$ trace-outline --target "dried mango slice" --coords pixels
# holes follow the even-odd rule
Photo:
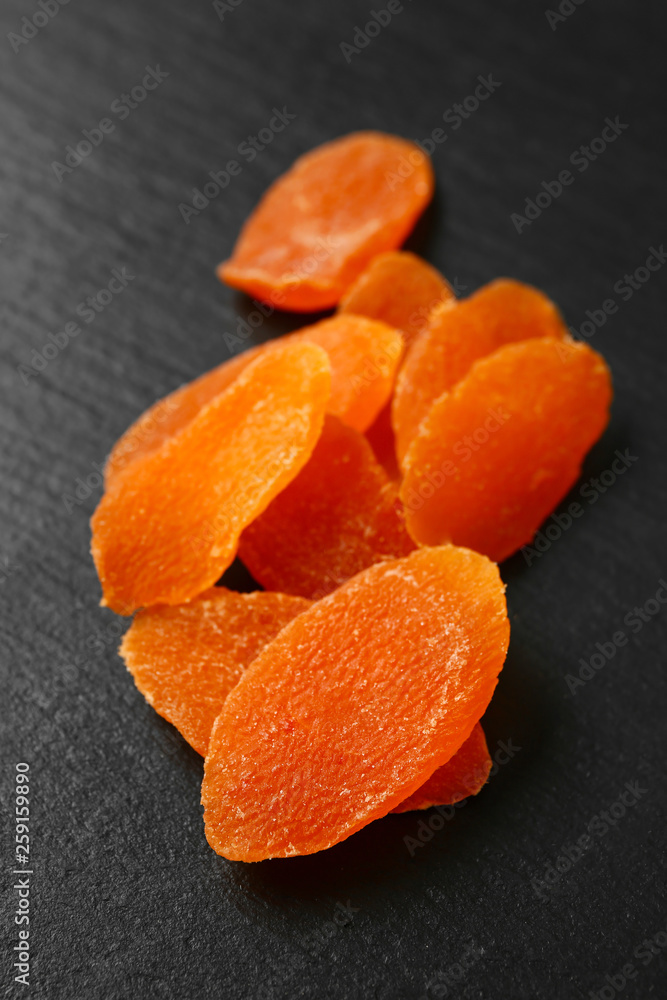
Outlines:
[[[259,349],[255,348],[235,357],[162,398],[146,410],[128,429],[115,444],[109,456],[105,469],[105,481],[107,489],[116,475],[122,472],[136,459],[145,457],[160,448],[166,440],[178,433],[193,420],[210,401],[228,388],[257,355]]]
[[[425,328],[430,314],[435,306],[455,302],[455,293],[449,284],[436,269],[416,255],[407,251],[389,251],[375,257],[348,290],[339,303],[338,312],[363,315],[381,320],[402,331],[406,344],[410,344],[418,333]]]
[[[260,651],[293,618],[310,606],[310,602],[301,598],[278,593],[259,592],[244,594],[232,592],[222,587],[213,587],[188,604],[172,607],[160,605],[139,612],[122,641],[120,652],[140,691],[157,712],[173,724],[196,751],[205,757],[212,727],[228,694]]]
[[[327,415],[321,436],[308,462],[299,474],[245,530],[240,540],[239,555],[255,579],[268,589],[319,599],[362,570],[377,562],[399,558],[416,548],[405,529],[396,488],[376,461],[366,438],[331,415]]]
[[[263,650],[228,697],[211,735],[202,788],[206,836],[213,849],[229,859],[250,861],[312,853],[329,847],[398,806],[449,760],[467,738],[491,699],[506,653],[509,631],[503,585],[496,566],[479,554],[451,546],[417,550],[404,559],[372,566],[298,616]]]
[[[419,544],[436,545],[448,541],[468,546],[499,562],[530,541],[539,526],[577,480],[584,455],[602,433],[608,421],[611,392],[610,373],[602,358],[584,343],[546,338],[509,345],[475,363],[465,378],[436,401],[419,430],[405,458],[405,476],[400,493],[406,509],[406,527]]]
[[[282,338],[281,342],[305,342],[317,344],[325,350],[329,358],[332,371],[332,385],[328,412],[338,417],[349,426],[361,432],[367,429],[390,398],[394,386],[396,373],[403,356],[404,346],[400,331],[382,322],[361,316],[337,315],[319,322]]]
[[[434,179],[429,158],[412,142],[378,132],[357,132],[325,144],[299,158],[290,169],[271,186],[244,225],[230,259],[218,266],[219,279],[279,308],[301,312],[322,310],[334,306],[375,254],[400,247],[433,195]]]
[[[273,592],[236,593],[221,587],[213,587],[188,604],[172,607],[160,605],[138,612],[120,647],[120,652],[139,690],[158,713],[174,725],[196,751],[206,757],[212,727],[228,695],[260,651],[295,617],[311,606],[312,602],[304,598]],[[483,733],[478,723],[456,754],[404,803],[395,808],[395,812],[454,802],[476,792],[486,779],[492,761],[485,770],[482,747],[489,758]]]
[[[102,603],[125,615],[144,605],[185,603],[214,584],[234,557],[241,532],[299,472],[309,458],[320,433],[329,392],[330,370],[326,353],[314,344],[296,343],[263,354],[248,366],[226,391],[215,397],[186,427],[141,461],[134,461],[121,476],[117,476],[102,499],[92,519],[92,551],[104,594]]]
[[[550,336],[562,339],[567,335],[567,329],[557,308],[545,295],[533,287],[508,279],[497,279],[453,307],[452,303],[439,305],[434,309],[424,330],[416,339],[408,351],[398,377],[392,407],[392,420],[395,432],[398,457],[402,461],[411,441],[436,398],[453,387],[467,373],[474,361],[493,352],[507,343]]]
[[[432,776],[415,792],[391,811],[397,813],[413,810],[422,810],[432,806],[454,804],[479,792],[488,779],[492,764],[485,737],[481,724],[477,723],[468,738],[448,762],[436,770]]]
[[[231,385],[252,361],[262,354],[291,343],[314,343],[327,352],[331,366],[331,392],[327,409],[358,430],[364,431],[389,399],[403,351],[403,344],[400,332],[380,322],[354,316],[336,316],[319,322],[289,335],[244,352],[175,391],[153,405],[128,429],[113,448],[105,472],[107,486],[137,458],[146,457],[189,424],[209,402]]]

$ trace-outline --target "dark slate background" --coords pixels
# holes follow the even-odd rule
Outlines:
[[[348,63],[341,49],[374,8],[362,1],[239,0],[221,15],[206,0],[72,0],[15,52],[8,36],[39,9],[31,0],[4,0],[1,16],[2,492],[0,566],[3,635],[2,793],[6,808],[2,986],[6,996],[53,998],[475,998],[584,998],[624,986],[618,972],[631,961],[637,973],[621,991],[626,1000],[663,995],[667,949],[643,950],[642,941],[667,929],[664,883],[664,609],[636,628],[633,609],[653,598],[667,569],[659,528],[665,508],[665,266],[629,296],[613,288],[666,239],[664,181],[665,12],[662,4],[587,0],[551,27],[541,3],[413,0]],[[576,329],[609,297],[620,307],[589,340],[610,362],[617,392],[611,424],[567,502],[580,501],[585,512],[530,564],[519,554],[503,566],[512,621],[511,653],[485,726],[493,752],[501,740],[519,748],[480,795],[435,832],[420,827],[417,813],[387,818],[323,855],[247,866],[217,858],[204,841],[199,800],[201,761],[139,696],[116,653],[121,622],[98,607],[99,589],[89,554],[89,518],[100,495],[95,474],[117,436],[154,399],[228,357],[230,338],[252,303],[216,282],[213,270],[268,183],[313,145],[351,130],[374,127],[421,140],[441,126],[448,137],[433,154],[439,192],[414,244],[467,294],[497,275],[509,275],[546,289]],[[10,789],[16,760],[32,766],[32,986],[12,983],[13,912]],[[598,136],[608,115],[629,126],[532,224],[518,233],[510,217],[567,165],[572,152]],[[270,120],[274,106],[297,116],[204,211],[185,224],[178,208]],[[105,116],[116,126],[90,156],[59,181],[50,165]],[[575,694],[564,680],[621,629],[630,640]],[[109,111],[116,98],[141,82],[149,65],[169,75],[125,120]],[[113,269],[126,268],[133,280],[88,324],[76,313],[77,305],[107,286]],[[489,74],[501,86],[455,130],[442,116]],[[32,378],[19,373],[68,322],[78,321],[82,330]],[[594,818],[614,804],[628,782],[638,782],[642,794],[611,826]],[[637,460],[603,492],[590,485],[626,447]],[[259,339],[299,326],[299,318],[282,315],[259,328]],[[592,841],[568,871],[563,857],[594,822]],[[94,486],[79,504],[64,503],[81,485],[89,477]],[[404,839],[421,833],[430,840],[410,853]]]

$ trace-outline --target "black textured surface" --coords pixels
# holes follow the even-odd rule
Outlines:
[[[2,420],[3,800],[6,828],[2,982],[6,995],[48,998],[415,998],[582,998],[619,989],[628,1000],[664,995],[667,948],[640,944],[667,928],[664,890],[664,608],[637,627],[633,610],[653,598],[667,569],[660,533],[665,507],[665,266],[629,295],[613,284],[636,270],[665,238],[664,154],[665,16],[662,4],[588,0],[551,27],[541,4],[413,0],[347,62],[341,48],[383,3],[237,0],[216,10],[205,0],[71,0],[24,45],[7,36],[41,8],[28,1],[6,0],[0,14],[2,53],[1,117]],[[201,761],[142,700],[117,656],[117,621],[97,605],[99,590],[89,553],[88,519],[100,494],[98,485],[76,505],[62,499],[96,471],[117,436],[155,398],[226,358],[239,322],[253,306],[218,283],[213,273],[265,186],[301,152],[333,136],[371,126],[422,140],[441,127],[447,137],[433,153],[439,193],[416,242],[429,259],[466,292],[503,273],[546,289],[576,328],[607,298],[619,305],[589,341],[609,359],[617,388],[612,422],[567,503],[580,502],[583,513],[529,565],[520,554],[503,566],[513,627],[510,656],[486,724],[493,751],[501,740],[520,748],[480,795],[411,854],[407,845],[436,813],[389,817],[321,856],[245,866],[217,858],[204,841],[199,803]],[[15,761],[30,762],[32,798],[31,986],[13,983],[12,786]],[[569,165],[575,181],[520,234],[509,217]],[[227,188],[186,225],[178,207],[232,158],[243,164]],[[84,162],[58,180],[51,165],[105,116],[115,127]],[[574,693],[565,680],[621,629],[629,641]],[[581,173],[569,154],[599,136],[608,115],[629,126]],[[123,267],[134,277],[90,323],[75,310]],[[123,120],[111,104],[157,65],[169,75]],[[269,124],[274,106],[296,116],[251,163],[238,145]],[[19,371],[70,321],[82,330],[26,384]],[[457,128],[442,116],[490,74],[501,85]],[[578,859],[539,894],[536,884],[592,824],[591,841]],[[589,484],[612,466],[616,449],[637,458],[603,493]],[[609,824],[593,819],[617,800],[629,781],[645,791]],[[255,339],[297,327],[295,316],[267,319]],[[618,972],[629,962],[635,968],[624,987]]]

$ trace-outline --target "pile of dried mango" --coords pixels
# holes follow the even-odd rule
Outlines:
[[[218,268],[221,280],[276,308],[302,312],[337,307],[334,316],[239,355],[154,404],[119,440],[108,459],[104,495],[92,519],[92,550],[107,607],[135,617],[120,650],[143,696],[205,757],[202,797],[207,841],[229,859],[251,861],[319,852],[388,813],[454,803],[480,790],[492,763],[480,724],[505,659],[510,633],[498,563],[525,545],[577,479],[584,455],[606,427],[611,396],[610,373],[599,354],[570,338],[557,308],[540,291],[502,278],[460,301],[440,273],[401,246],[433,194],[432,165],[417,145],[380,133],[365,131],[331,142],[304,156],[270,188],[242,230],[231,258]],[[264,590],[244,595],[215,585],[237,554]]]

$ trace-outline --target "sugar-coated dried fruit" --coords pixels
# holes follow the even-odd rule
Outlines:
[[[260,651],[293,618],[310,606],[310,602],[295,596],[268,592],[237,593],[215,586],[187,604],[175,606],[158,605],[139,612],[122,641],[120,652],[140,691],[157,712],[174,725],[196,751],[205,757],[212,727],[228,694]]]
[[[398,457],[401,462],[422,421],[437,398],[463,378],[476,360],[493,352],[508,343],[547,336],[562,338],[567,335],[567,329],[558,310],[548,297],[533,287],[508,279],[497,279],[453,307],[451,302],[439,305],[433,310],[423,331],[413,342],[406,355],[398,377],[392,407],[392,420],[395,432]]]
[[[137,460],[113,480],[93,516],[92,552],[103,589],[103,604],[124,615],[146,605],[185,603],[214,584],[234,558],[241,532],[302,469],[319,438],[329,393],[330,367],[325,351],[312,343],[293,343],[258,356],[225,391],[214,397],[184,429],[141,460]]]
[[[331,394],[327,411],[362,433],[370,426],[390,398],[395,382],[396,373],[403,356],[404,345],[400,331],[380,321],[365,317],[340,314],[324,320],[282,338],[280,342],[307,342],[316,344],[325,350],[329,358],[332,371]]]
[[[245,530],[240,540],[239,555],[255,579],[267,588],[318,600],[372,563],[399,558],[416,548],[405,529],[397,490],[375,458],[366,438],[333,416],[327,416],[320,438],[308,462],[297,476]]]
[[[481,791],[493,768],[481,722],[505,659],[510,635],[504,589],[497,564],[530,542],[543,521],[575,484],[586,452],[605,430],[612,397],[611,375],[603,359],[585,343],[573,341],[556,306],[539,290],[507,278],[495,280],[461,302],[440,272],[401,246],[434,193],[433,167],[419,144],[367,130],[331,141],[303,156],[269,188],[243,227],[230,258],[216,268],[220,280],[253,296],[264,317],[279,309],[305,313],[337,307],[335,314],[280,338],[253,346],[155,403],[119,438],[106,464],[104,494],[92,518],[92,552],[106,607],[135,617],[119,648],[141,694],[205,758],[202,794],[206,840],[224,858],[249,862],[311,854],[329,848],[387,814],[453,805]],[[238,554],[264,591],[245,594],[214,585]],[[223,335],[229,352],[247,346],[242,337]]]
[[[122,472],[135,460],[144,457],[160,448],[166,440],[178,433],[191,422],[210,401],[226,390],[257,355],[259,348],[254,348],[235,357],[181,387],[159,400],[148,409],[130,426],[113,447],[105,467],[105,482],[108,489],[115,477]]]
[[[435,401],[406,454],[401,496],[405,505],[407,529],[418,544],[435,545],[449,542],[470,547],[499,563],[532,539],[541,523],[576,482],[584,455],[603,432],[608,420],[612,392],[609,370],[601,357],[585,344],[550,337],[511,344],[476,362],[462,381]]]
[[[400,247],[432,196],[434,183],[431,161],[415,143],[379,132],[366,131],[351,134],[320,146],[301,157],[268,190],[243,227],[230,259],[218,266],[220,280],[278,308],[302,312],[321,310],[335,306],[343,294],[376,254]]]
[[[406,345],[410,344],[419,332],[427,326],[428,319],[435,307],[455,302],[454,292],[448,282],[430,265],[413,253],[406,251],[389,251],[375,256],[347,292],[339,304],[338,313],[360,314],[380,320],[400,330]],[[391,421],[391,401],[380,412],[366,433],[377,459],[393,480],[400,478],[395,442],[395,435]]]
[[[211,734],[202,790],[206,835],[212,848],[229,859],[250,861],[312,853],[331,846],[398,806],[449,760],[469,736],[491,698],[507,650],[509,631],[503,585],[496,566],[477,553],[452,546],[419,549],[403,559],[371,566],[294,619],[262,651],[227,698]]]
[[[227,389],[252,361],[267,351],[279,349],[290,343],[306,342],[318,345],[326,351],[331,365],[331,391],[327,409],[358,430],[366,430],[389,399],[403,351],[403,342],[400,332],[383,323],[359,316],[334,316],[242,353],[173,392],[150,407],[122,436],[112,450],[105,472],[107,486],[136,459],[145,457],[163,445],[166,440],[183,430],[211,400]]]
[[[448,762],[436,770],[432,776],[415,792],[391,811],[398,813],[413,810],[421,810],[437,805],[452,805],[479,792],[488,779],[492,764],[485,737],[481,724],[477,723],[468,738]]]
[[[407,251],[388,251],[373,258],[370,263],[344,295],[339,304],[339,312],[358,314],[381,320],[402,331],[406,345],[426,326],[430,314],[436,305],[455,302],[454,292],[449,284],[436,269],[416,255]]]
[[[311,606],[311,601],[301,597],[273,592],[236,593],[223,587],[213,587],[188,604],[175,606],[158,605],[138,612],[120,647],[120,652],[139,690],[158,713],[172,724],[198,753],[206,757],[212,727],[227,697],[252,661],[288,622]],[[481,752],[487,748],[479,723],[451,760],[437,771],[406,802],[396,807],[395,812],[453,803],[476,792],[489,774]]]

